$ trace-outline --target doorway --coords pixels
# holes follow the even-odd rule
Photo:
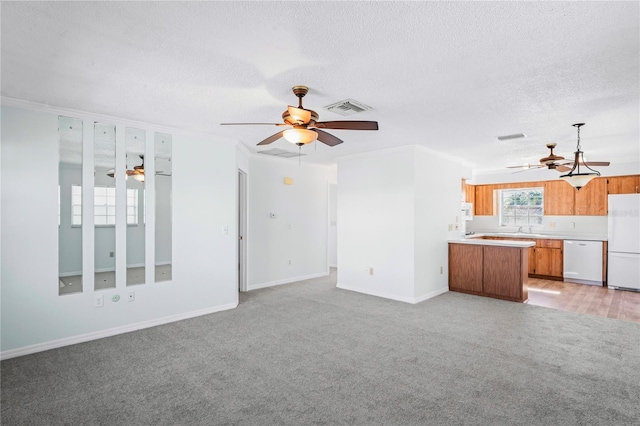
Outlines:
[[[238,171],[238,245],[238,288],[239,292],[247,292],[246,267],[246,241],[247,219],[247,174],[238,168]]]

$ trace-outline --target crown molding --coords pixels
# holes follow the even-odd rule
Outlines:
[[[37,112],[68,116],[80,119],[139,128],[140,129],[189,137],[197,139],[205,139],[209,140],[213,138],[217,142],[236,146],[250,153],[244,145],[237,140],[231,138],[221,137],[215,134],[176,127],[167,126],[137,121],[119,117],[100,114],[83,111],[47,104],[43,104],[20,99],[2,96],[0,102],[2,106],[11,107]]]

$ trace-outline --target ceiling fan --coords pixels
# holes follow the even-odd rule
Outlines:
[[[524,171],[531,169],[546,168],[550,169],[554,169],[560,172],[569,171],[571,167],[567,167],[566,164],[571,164],[571,162],[559,162],[565,158],[561,156],[555,155],[553,151],[557,144],[555,143],[549,143],[545,145],[550,151],[549,155],[540,159],[539,164],[533,165],[529,164],[516,166],[509,166],[506,168],[522,168],[526,169],[516,172],[516,173]]]
[[[329,146],[334,146],[344,142],[342,140],[326,132],[321,129],[350,130],[378,130],[378,123],[375,121],[319,121],[319,116],[315,111],[303,108],[302,99],[308,92],[308,86],[297,85],[292,88],[294,95],[298,97],[298,107],[288,106],[287,110],[283,112],[282,117],[284,123],[221,123],[221,125],[271,125],[292,127],[289,129],[283,130],[261,141],[256,145],[267,145],[281,138],[285,138],[288,141],[295,144],[300,147],[317,140]]]
[[[582,154],[581,150],[576,151],[574,160],[565,160],[565,158],[554,154],[553,150],[558,145],[555,143],[550,143],[545,145],[550,151],[549,155],[544,157],[539,160],[539,164],[530,164],[515,166],[509,166],[506,168],[523,168],[526,170],[521,170],[513,173],[517,173],[532,169],[546,168],[560,172],[566,172],[571,170],[575,166],[583,166],[587,167],[592,166],[609,166],[611,162],[591,161],[586,162],[582,157],[579,158],[577,154]]]
[[[134,166],[133,169],[126,170],[127,177],[132,176],[136,180],[141,181],[139,182],[144,182],[145,178],[144,161],[144,155],[140,154],[139,156],[142,161],[141,165]],[[115,169],[111,169],[107,171],[107,175],[113,178],[115,175]],[[169,174],[162,171],[158,171],[154,174],[165,176],[171,176],[170,172]]]

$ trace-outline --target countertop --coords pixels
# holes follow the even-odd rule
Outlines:
[[[531,239],[555,239],[564,240],[587,241],[607,241],[607,237],[597,236],[573,235],[572,236],[566,235],[528,233],[519,233],[515,232],[511,233],[503,232],[505,233],[498,233],[485,232],[481,233],[475,233],[470,235],[466,235],[465,239],[469,239],[480,238],[485,236],[490,237],[502,237],[506,238]]]
[[[502,240],[490,240],[480,239],[466,238],[468,239],[451,240],[447,242],[457,244],[479,245],[492,246],[510,247],[519,248],[524,248],[533,247],[536,243],[532,241],[524,241]]]

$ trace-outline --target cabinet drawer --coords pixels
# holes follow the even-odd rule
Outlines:
[[[539,247],[550,248],[554,248],[561,249],[563,246],[563,241],[561,240],[549,239],[545,239],[543,240],[536,240],[536,246]]]

